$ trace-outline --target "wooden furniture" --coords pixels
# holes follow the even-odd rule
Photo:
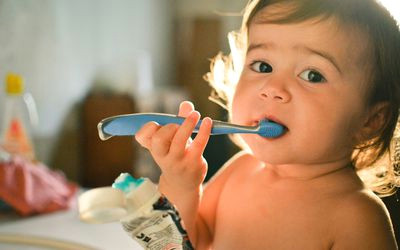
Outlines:
[[[81,182],[84,187],[89,187],[110,186],[120,173],[127,172],[132,174],[136,155],[134,143],[132,137],[114,137],[102,142],[98,135],[97,124],[103,119],[110,116],[136,112],[136,107],[134,101],[129,95],[119,94],[90,94],[84,101],[82,109],[82,157]]]

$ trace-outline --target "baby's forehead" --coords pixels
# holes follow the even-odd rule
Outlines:
[[[320,49],[328,51],[350,70],[354,67],[360,68],[364,68],[372,62],[373,56],[373,51],[368,33],[356,25],[342,20],[335,16],[326,17],[320,16],[311,17],[307,19],[294,21],[290,20],[287,21],[281,16],[278,23],[275,19],[279,15],[278,9],[269,9],[269,7],[260,11],[249,24],[248,35],[248,44],[258,43],[263,39],[269,39],[274,40],[276,44],[280,44],[280,41],[287,40],[294,44],[299,43],[308,42],[308,46],[314,49]],[[273,35],[267,36],[262,34],[269,34],[270,29],[280,30],[287,29],[287,27],[292,27],[293,32],[281,33],[275,31],[279,36]],[[267,15],[273,12],[273,17]]]
[[[250,26],[248,32],[248,45],[249,47],[259,44],[268,44],[270,50],[265,50],[265,55],[269,60],[269,56],[280,55],[286,57],[287,62],[290,60],[297,65],[302,65],[310,63],[309,67],[318,67],[313,59],[315,55],[319,56],[323,55],[339,73],[342,80],[358,83],[362,89],[368,90],[371,85],[375,72],[372,66],[373,60],[368,34],[355,27],[345,25],[333,19],[328,19],[319,19],[306,20],[299,23],[290,23],[276,24],[253,22]],[[303,51],[310,51],[313,53],[306,53]],[[306,48],[299,51],[298,48]],[[249,54],[249,59],[253,56]],[[280,54],[270,54],[272,53],[282,53]],[[261,55],[256,53],[254,56]]]
[[[358,62],[365,63],[365,57],[371,57],[373,50],[371,44],[371,38],[368,34],[368,30],[364,27],[361,27],[350,20],[352,18],[347,18],[343,15],[337,12],[332,12],[328,10],[322,11],[312,11],[308,8],[300,8],[296,1],[290,1],[288,2],[280,2],[268,5],[256,11],[247,22],[249,29],[255,24],[289,24],[305,23],[317,25],[321,24],[329,26],[329,29],[325,30],[323,34],[314,33],[317,36],[327,35],[325,36],[339,37],[344,42],[336,44],[337,46],[347,50],[354,55],[353,58]]]

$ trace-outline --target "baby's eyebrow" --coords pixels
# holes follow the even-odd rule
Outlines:
[[[297,45],[293,48],[300,50],[306,51],[308,53],[312,54],[316,54],[324,58],[333,64],[335,68],[339,71],[340,74],[342,74],[342,70],[341,70],[337,61],[334,56],[325,51],[315,49],[308,47],[304,45]]]
[[[247,53],[248,53],[252,50],[261,48],[264,49],[276,47],[275,44],[271,43],[252,43],[251,45],[250,43],[247,49]]]
[[[312,48],[309,47],[305,45],[295,45],[293,48],[297,50],[301,50],[306,52],[310,54],[315,54],[324,58],[330,62],[338,71],[342,75],[342,71],[335,57],[328,53],[328,52]],[[275,48],[276,44],[268,42],[268,43],[250,43],[247,49],[247,53],[248,53],[253,50],[258,49],[266,49]]]

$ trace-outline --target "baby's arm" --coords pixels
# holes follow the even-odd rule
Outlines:
[[[203,220],[198,212],[202,193],[202,184],[207,172],[207,163],[202,155],[209,138],[212,125],[211,118],[204,118],[196,138],[192,141],[190,137],[195,126],[200,118],[200,114],[194,110],[193,106],[190,102],[185,102],[180,105],[179,116],[187,117],[182,125],[170,124],[164,126],[160,126],[155,123],[148,123],[136,134],[135,138],[141,145],[149,150],[162,172],[159,182],[159,189],[177,208],[182,218],[192,243],[195,246],[199,243],[211,242],[211,237]]]

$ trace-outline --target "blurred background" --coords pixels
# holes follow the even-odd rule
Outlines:
[[[158,177],[158,170],[145,150],[139,148],[132,138],[113,138],[103,143],[98,137],[96,125],[101,119],[113,115],[137,112],[157,112],[176,113],[180,102],[184,100],[191,100],[203,115],[222,120],[227,120],[227,114],[223,109],[208,100],[210,88],[202,76],[209,71],[210,59],[220,51],[228,53],[227,33],[240,27],[240,14],[247,1],[241,0],[134,0],[25,0],[21,1],[0,0],[0,79],[4,79],[9,72],[20,74],[25,80],[25,91],[31,94],[36,102],[40,123],[30,132],[33,139],[36,158],[51,168],[62,170],[69,179],[83,186],[92,187],[108,185],[122,172],[130,172],[136,176],[148,176],[156,181]],[[208,178],[237,150],[226,136],[216,136],[211,138],[205,154],[210,166]],[[393,16],[400,17],[397,0],[381,0],[384,4],[393,10]],[[0,84],[0,101],[5,97],[5,84]],[[0,114],[4,113],[4,105],[0,105]],[[0,125],[4,118],[0,115]]]
[[[71,180],[88,187],[110,185],[120,172],[128,171],[137,176],[144,175],[157,179],[158,171],[145,151],[139,148],[132,138],[113,138],[102,143],[97,135],[97,123],[107,116],[137,112],[157,112],[176,113],[181,100],[191,100],[202,114],[223,120],[227,119],[225,111],[207,99],[210,92],[209,86],[202,78],[209,70],[210,59],[220,51],[228,53],[226,33],[240,26],[240,13],[245,4],[243,0],[194,1],[180,0],[112,0],[26,0],[22,1],[2,0],[0,4],[0,79],[4,79],[9,72],[19,73],[25,79],[25,91],[31,93],[36,102],[40,122],[31,132],[33,139],[36,158],[53,169],[60,169]],[[205,154],[210,164],[210,176],[236,149],[226,136],[213,137]],[[1,83],[0,100],[5,99],[4,81]],[[4,112],[1,105],[0,114]]]

